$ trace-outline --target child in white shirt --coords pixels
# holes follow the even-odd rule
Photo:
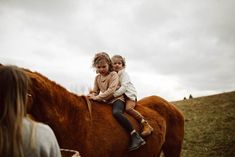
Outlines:
[[[141,136],[145,137],[149,135],[153,132],[153,129],[140,113],[136,110],[134,109],[137,103],[137,94],[136,90],[134,86],[130,80],[129,76],[125,70],[126,63],[124,58],[122,56],[118,55],[114,55],[112,58],[113,69],[118,73],[121,86],[119,89],[114,92],[113,96],[116,97],[117,97],[124,94],[125,95],[126,105],[126,112],[133,117],[141,124],[142,128]]]

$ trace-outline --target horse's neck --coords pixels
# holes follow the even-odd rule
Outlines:
[[[44,106],[44,110],[45,114],[43,113],[45,117],[44,119],[50,122],[50,121],[54,123],[55,121],[58,125],[59,124],[71,123],[72,122],[74,118],[81,120],[85,118],[88,110],[83,102],[84,102],[83,98],[79,96],[77,96],[71,93],[65,93],[59,94],[61,93],[56,93],[53,98],[52,96],[50,99],[51,102],[50,102],[43,104],[48,106]]]
[[[37,120],[47,123],[52,122],[52,123],[57,122],[57,123],[64,120],[62,119],[66,119],[71,113],[75,114],[80,112],[80,108],[82,110],[83,106],[80,104],[81,98],[76,95],[72,93],[71,93],[64,88],[52,81],[51,81],[37,73],[30,73],[30,72],[28,73],[31,79],[32,83],[31,91],[33,96],[32,98],[33,102],[33,110],[32,112],[36,119]]]
[[[60,86],[54,82],[37,73],[33,73],[27,70],[27,74],[31,77],[31,85],[30,92],[32,96],[31,99],[32,102],[30,108],[29,106],[30,113],[34,116],[35,120],[46,123],[52,128],[55,133],[57,138],[60,143],[60,146],[64,146],[73,148],[73,145],[79,146],[75,149],[87,147],[83,142],[79,142],[79,143],[71,145],[71,136],[76,136],[72,138],[76,138],[79,141],[89,141],[91,130],[92,125],[90,123],[92,122],[86,102],[84,97],[78,96],[74,94],[69,92],[64,88]],[[76,135],[72,135],[68,137],[66,137],[72,133],[76,129]]]
[[[59,141],[63,141],[67,141],[68,137],[67,136],[65,137],[64,135],[67,135],[74,131],[75,128],[77,135],[83,135],[83,137],[77,136],[73,137],[84,141],[88,139],[90,135],[90,129],[91,125],[88,123],[92,123],[92,120],[90,116],[89,111],[83,97],[74,95],[73,94],[69,95],[64,97],[59,101],[57,103],[59,104],[54,103],[53,109],[52,110],[54,111],[53,114],[50,114],[50,117],[48,117],[51,122],[49,124],[55,132]],[[84,142],[80,142],[79,144],[75,144],[80,148],[84,147],[82,143]],[[61,147],[66,146],[66,142],[65,143],[61,143]]]

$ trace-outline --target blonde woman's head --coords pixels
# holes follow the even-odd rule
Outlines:
[[[29,80],[25,73],[19,68],[15,66],[0,66],[0,137],[0,156],[14,156],[19,157],[23,156],[22,143],[22,130],[21,132],[23,118],[26,114],[27,93],[29,84]]]

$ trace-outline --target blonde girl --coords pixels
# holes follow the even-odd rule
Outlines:
[[[119,85],[119,79],[118,75],[114,70],[113,72],[112,64],[111,60],[108,54],[104,52],[102,52],[96,54],[93,60],[93,62],[92,66],[96,69],[97,75],[95,79],[94,86],[92,93],[88,95],[89,98],[98,101],[104,101],[108,103],[112,104],[112,111],[113,115],[118,122],[127,130],[131,137],[131,143],[129,149],[128,147],[129,152],[137,149],[141,146],[145,144],[145,142],[133,128],[133,127],[129,121],[125,116],[123,113],[125,108],[125,104],[123,95],[120,95],[114,98],[110,99],[118,87]]]
[[[129,76],[125,70],[126,65],[125,58],[119,55],[114,55],[112,58],[112,62],[114,70],[118,73],[121,86],[119,89],[114,92],[113,96],[115,97],[119,97],[119,96],[124,94],[125,95],[126,103],[126,112],[133,117],[141,124],[142,128],[141,136],[144,137],[145,137],[151,134],[153,130],[153,129],[140,113],[136,110],[134,109],[137,103],[137,94],[136,90],[134,86],[130,80]]]
[[[29,84],[29,80],[22,70],[15,66],[0,66],[0,156],[3,157],[53,157],[61,157],[60,150],[55,136],[53,132],[49,126],[39,123],[34,122],[26,118],[26,114],[27,94]]]

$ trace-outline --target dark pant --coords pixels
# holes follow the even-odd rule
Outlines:
[[[113,107],[112,111],[113,115],[122,126],[130,133],[133,131],[133,128],[131,124],[128,119],[127,119],[123,113],[124,109],[125,109],[125,105],[123,101],[119,100],[118,100],[113,103]]]

